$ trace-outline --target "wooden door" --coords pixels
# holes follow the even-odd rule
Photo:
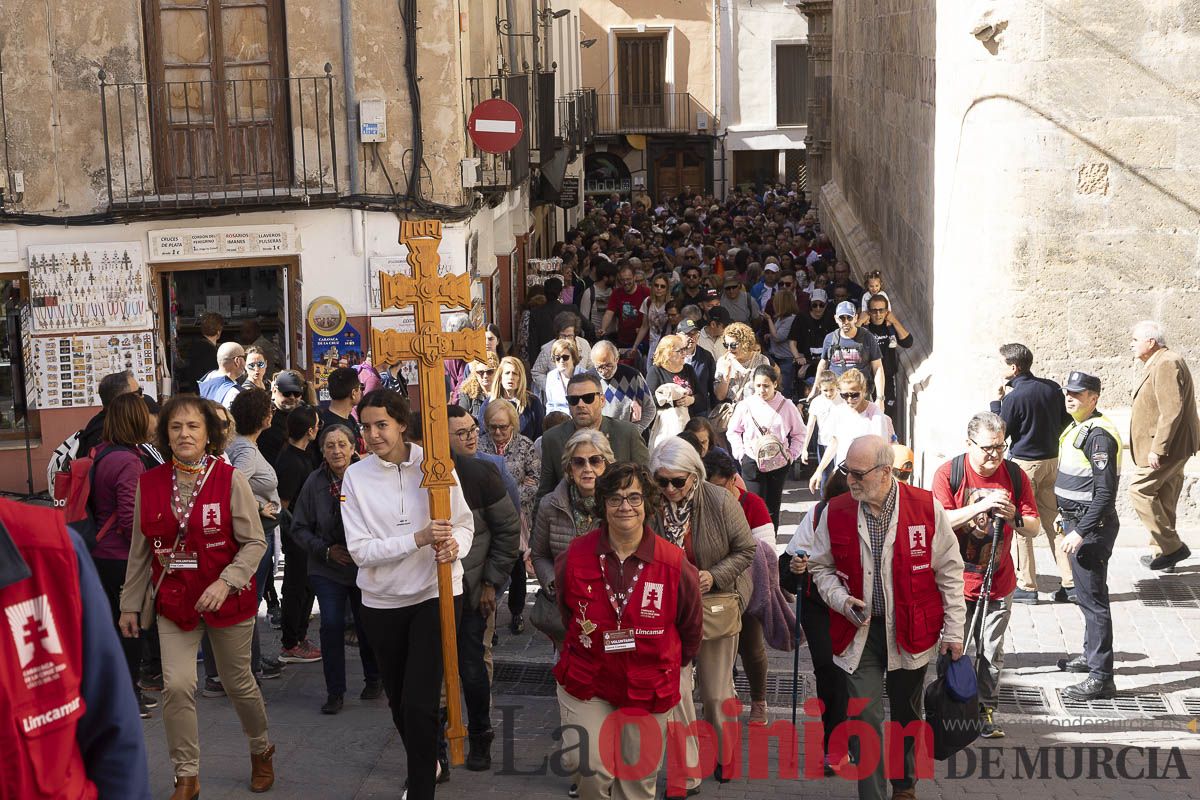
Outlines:
[[[618,58],[617,62],[619,102],[619,117],[621,129],[631,131],[655,129],[661,129],[665,126],[666,92],[665,36],[623,36],[618,39]]]
[[[654,191],[658,198],[674,198],[686,187],[695,192],[705,190],[705,178],[704,159],[696,153],[684,150],[670,152],[656,158],[654,165]]]
[[[285,187],[290,183],[288,100],[281,0],[144,0],[151,85],[149,89],[158,191],[162,193]]]

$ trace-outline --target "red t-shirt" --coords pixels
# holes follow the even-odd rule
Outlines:
[[[618,346],[625,348],[632,347],[643,319],[641,311],[642,304],[650,295],[650,290],[646,287],[637,285],[633,292],[627,292],[619,285],[612,290],[606,310],[613,312],[617,325],[616,337]]]
[[[957,496],[951,497],[950,482],[951,461],[943,464],[934,475],[932,493],[945,509],[962,508],[978,500],[980,490],[1003,489],[1014,495],[1007,467],[1002,464],[991,477],[983,477],[974,472],[968,457],[964,462],[964,477]],[[966,600],[973,601],[979,598],[982,582],[991,556],[990,525],[984,515],[956,530],[964,566],[964,586]],[[1003,599],[1016,588],[1016,576],[1011,554],[1013,531],[1006,523],[1003,534],[1002,551],[998,559],[990,594],[990,600]],[[1026,519],[1037,516],[1034,494],[1028,478],[1023,471],[1019,471],[1022,487],[1018,510],[1019,515]],[[974,535],[981,525],[982,535]]]

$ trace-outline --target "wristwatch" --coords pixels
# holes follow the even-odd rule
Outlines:
[[[1018,529],[1023,528],[1024,524],[1022,515],[1018,512],[1014,518],[1012,524],[1014,530]]]

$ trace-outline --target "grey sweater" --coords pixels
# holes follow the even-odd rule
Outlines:
[[[250,484],[252,492],[260,507],[269,501],[280,506],[280,498],[278,494],[278,480],[275,470],[262,454],[254,442],[238,434],[227,447],[225,453],[232,465],[246,476]]]

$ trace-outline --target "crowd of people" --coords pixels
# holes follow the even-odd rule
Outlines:
[[[450,775],[445,728],[437,565],[450,563],[469,750],[466,770],[490,770],[492,665],[499,605],[506,593],[510,635],[542,634],[553,644],[564,752],[588,760],[566,792],[573,798],[653,798],[658,767],[635,779],[616,776],[602,753],[618,750],[636,764],[643,737],[603,724],[618,709],[640,709],[660,728],[704,720],[717,732],[712,770],[667,779],[667,797],[694,795],[704,777],[730,781],[740,708],[733,678],[738,660],[749,681],[748,724],[767,723],[767,648],[791,649],[796,607],[814,666],[824,734],[820,747],[828,776],[859,762],[859,741],[841,753],[832,732],[847,716],[850,696],[868,700],[858,717],[881,731],[885,685],[894,722],[919,720],[926,667],[936,657],[978,657],[980,735],[1004,736],[995,716],[1011,603],[1037,601],[1033,541],[1043,533],[1054,550],[1063,583],[1052,600],[1077,602],[1087,623],[1082,655],[1062,659],[1060,669],[1088,675],[1066,693],[1089,700],[1115,692],[1106,571],[1118,525],[1114,503],[1123,437],[1097,408],[1101,387],[1096,377],[1073,371],[1063,387],[1032,373],[1032,352],[1016,343],[998,349],[1003,382],[992,408],[970,418],[963,454],[938,469],[930,492],[911,485],[914,452],[900,443],[899,352],[914,341],[892,308],[880,273],[855,283],[798,188],[778,186],[761,193],[735,193],[725,202],[685,192],[652,208],[614,198],[596,206],[553,248],[562,272],[529,289],[512,346],[489,324],[486,358],[446,363],[449,443],[457,478],[444,519],[434,519],[422,482],[423,433],[397,365],[338,367],[327,375],[323,406],[302,372],[271,369],[265,347],[213,340],[213,369],[159,407],[123,372],[103,379],[103,409],[82,436],[80,457],[91,457],[95,519],[108,525],[90,553],[122,638],[126,675],[144,718],[161,708],[176,783],[172,800],[194,800],[200,792],[196,654],[204,655],[204,695],[229,697],[248,740],[251,791],[271,788],[274,756],[260,684],[290,664],[321,661],[327,690],[319,712],[337,715],[347,700],[346,642],[356,644],[364,678],[360,700],[386,696],[407,754],[406,798],[427,800]],[[1173,527],[1182,465],[1200,446],[1190,374],[1153,322],[1134,330],[1134,353],[1152,368],[1134,403],[1135,504],[1160,545],[1149,568],[1169,569],[1189,554]],[[794,531],[780,531],[784,486],[810,472],[807,487],[821,499]],[[282,640],[279,660],[263,656],[257,615],[263,600]],[[912,741],[906,741],[905,773],[891,777],[893,798],[915,798]],[[883,763],[858,781],[860,798],[887,797]],[[672,761],[695,765],[701,754],[692,740]],[[319,645],[308,638],[314,601],[320,608]],[[283,560],[281,597],[273,599],[278,561]]]

